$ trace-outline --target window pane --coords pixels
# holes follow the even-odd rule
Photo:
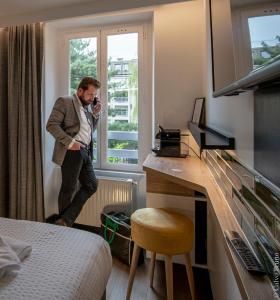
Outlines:
[[[108,102],[108,125],[107,162],[114,164],[138,164],[138,33],[129,33],[131,34],[111,35],[107,37],[108,53],[107,52],[108,66],[108,88],[107,92]]]
[[[78,85],[81,79],[86,76],[91,76],[96,77],[97,73],[97,38],[93,37],[89,38],[85,38],[73,39],[69,40],[69,44],[70,72],[69,77],[70,85],[70,92],[71,94],[75,93]]]
[[[83,38],[73,39],[69,40],[69,85],[69,91],[71,95],[75,93],[77,89],[78,85],[80,81],[83,77],[88,76],[96,77],[97,73],[97,37],[91,37],[89,38]],[[96,131],[93,136],[94,154],[93,161],[96,162],[97,158],[97,153],[96,142],[97,136]]]
[[[254,70],[280,54],[280,15],[271,15],[269,16],[253,17],[248,19],[251,41],[253,65]]]

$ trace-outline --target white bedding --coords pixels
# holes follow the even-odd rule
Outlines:
[[[5,277],[0,280],[0,300],[59,300],[100,300],[105,290],[112,266],[112,260],[108,244],[99,236],[91,233],[75,229],[48,224],[35,222],[14,220],[4,218],[0,218],[0,234],[25,241],[32,245],[32,254],[21,263],[21,268],[17,275],[13,277]]]

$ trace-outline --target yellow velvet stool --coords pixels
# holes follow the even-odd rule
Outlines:
[[[135,276],[138,259],[141,248],[151,251],[150,282],[150,286],[152,286],[153,282],[156,254],[158,253],[165,255],[165,265],[167,292],[167,299],[169,300],[173,299],[173,282],[172,259],[173,255],[183,254],[185,258],[186,267],[192,299],[195,299],[195,293],[193,276],[190,257],[190,253],[193,247],[194,235],[194,226],[191,220],[184,215],[175,212],[169,209],[163,208],[144,208],[134,212],[131,217],[131,229],[132,239],[134,242],[134,247],[131,267],[129,276],[126,300],[130,299],[133,282]]]

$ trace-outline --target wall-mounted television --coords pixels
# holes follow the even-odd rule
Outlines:
[[[280,76],[280,0],[210,0],[212,53],[213,79],[213,95],[216,96],[236,94],[241,91],[254,87],[262,82],[272,80]]]

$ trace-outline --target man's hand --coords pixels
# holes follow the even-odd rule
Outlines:
[[[101,102],[98,100],[96,105],[94,107],[92,111],[94,116],[96,116],[100,113],[101,109]]]
[[[80,149],[86,147],[84,145],[78,142],[74,142],[74,143],[71,148],[67,149],[69,150],[74,151],[79,151]]]

